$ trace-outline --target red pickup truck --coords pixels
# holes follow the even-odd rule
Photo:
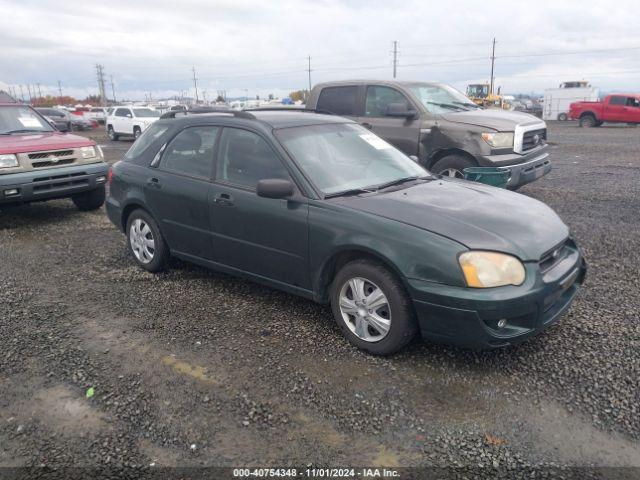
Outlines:
[[[580,127],[596,127],[602,125],[603,122],[611,122],[640,124],[640,94],[612,94],[605,97],[604,101],[600,102],[585,101],[575,102],[570,105],[569,114],[569,118],[579,121]]]
[[[84,211],[98,209],[104,203],[108,169],[100,149],[93,140],[79,136],[60,132],[50,125],[46,119],[31,107],[16,103],[0,103],[0,209],[7,204],[15,204],[60,198],[70,198],[79,209]]]

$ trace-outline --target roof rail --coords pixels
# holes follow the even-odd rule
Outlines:
[[[329,111],[323,110],[313,109],[309,109],[302,107],[291,107],[283,106],[281,107],[275,106],[271,107],[259,107],[249,108],[242,110],[246,112],[255,111],[292,111],[314,113],[330,115],[335,115],[334,113]]]
[[[165,113],[161,115],[160,119],[165,119],[176,118],[176,116],[187,116],[197,114],[209,114],[213,113],[230,115],[238,118],[253,119],[257,118],[255,116],[249,113],[244,111],[230,110],[215,108],[199,108],[201,109],[189,110],[180,110],[170,111]]]

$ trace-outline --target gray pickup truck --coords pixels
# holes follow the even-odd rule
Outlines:
[[[422,165],[435,173],[463,178],[463,168],[474,166],[500,166],[510,169],[509,189],[516,189],[541,177],[552,170],[546,140],[547,132],[546,123],[531,115],[525,113],[481,108],[456,89],[443,84],[422,82],[372,81],[360,80],[323,83],[312,88],[306,108],[345,116],[353,119],[394,145],[408,155],[415,156]]]

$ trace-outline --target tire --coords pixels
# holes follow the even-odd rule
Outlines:
[[[140,136],[142,132],[141,131],[140,127],[134,127],[133,132],[134,139],[136,139],[137,140]]]
[[[591,128],[596,126],[597,124],[596,118],[593,115],[589,114],[585,115],[580,118],[579,123],[580,127],[587,128]]]
[[[447,155],[436,162],[431,169],[432,172],[440,175],[458,178],[464,178],[464,169],[470,167],[477,166],[475,162],[461,155]]]
[[[101,186],[89,191],[74,195],[71,198],[76,207],[81,211],[92,211],[101,208],[105,201],[105,185]]]
[[[157,224],[151,215],[143,209],[136,209],[128,216],[126,230],[128,250],[138,265],[142,268],[150,272],[157,272],[166,268],[170,254],[169,249],[163,237]],[[150,246],[149,239],[153,242]]]
[[[119,139],[119,135],[115,132],[112,125],[109,125],[107,129],[107,134],[109,139],[113,141],[117,141]]]
[[[568,117],[566,113],[559,113],[557,119],[559,121],[567,121],[568,119]]]
[[[417,326],[411,301],[399,279],[382,264],[374,261],[363,259],[349,262],[338,272],[333,281],[330,294],[333,315],[344,335],[353,345],[371,354],[378,355],[389,355],[398,351],[409,343],[417,332]],[[366,300],[374,294],[377,288],[381,291],[385,299],[379,301],[379,308],[371,310],[366,308]],[[385,328],[375,327],[375,325],[384,325]],[[360,295],[353,293],[357,290],[361,291]]]

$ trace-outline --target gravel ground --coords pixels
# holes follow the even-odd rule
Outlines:
[[[550,204],[570,226],[589,262],[588,280],[568,314],[552,329],[519,347],[479,352],[415,342],[393,358],[375,358],[355,350],[342,338],[328,308],[283,293],[175,261],[169,271],[155,276],[139,270],[127,255],[124,238],[108,221],[103,212],[78,213],[69,201],[54,201],[0,211],[0,470],[0,478],[8,467],[38,467],[30,475],[56,476],[56,469],[79,466],[120,477],[151,476],[159,467],[243,466],[414,466],[449,467],[433,472],[464,478],[638,478],[640,474],[640,261],[640,128],[608,127],[586,130],[571,124],[550,124],[554,171],[520,192]],[[96,132],[110,162],[119,159],[131,142],[108,142]]]

